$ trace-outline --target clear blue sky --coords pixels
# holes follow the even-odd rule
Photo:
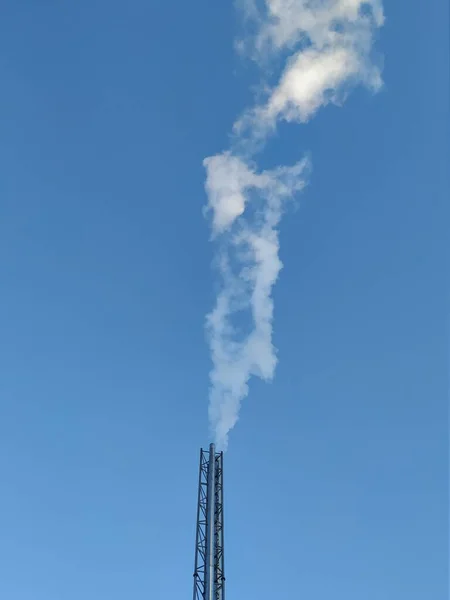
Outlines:
[[[227,134],[234,119],[248,103],[255,73],[232,53],[237,21],[230,2],[80,0],[72,3],[4,0],[0,25],[0,362],[0,598],[7,600],[165,600],[191,598],[198,449],[208,443],[207,414],[209,355],[203,332],[204,317],[214,302],[213,249],[201,210],[204,200],[202,159],[228,146]],[[310,150],[315,169],[298,211],[289,213],[281,227],[281,257],[285,265],[275,291],[275,342],[281,358],[274,383],[253,382],[226,455],[226,561],[229,600],[304,598],[310,600],[439,600],[447,597],[447,554],[448,206],[448,17],[446,0],[400,2],[385,0],[387,20],[375,46],[384,56],[385,89],[376,96],[356,89],[343,108],[327,107],[308,125],[282,128],[263,156],[268,163],[293,162]]]

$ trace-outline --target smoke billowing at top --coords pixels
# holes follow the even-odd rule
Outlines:
[[[211,218],[212,238],[217,247],[217,267],[221,282],[215,307],[207,317],[207,328],[213,364],[211,375],[209,414],[211,428],[217,445],[225,449],[228,442],[228,434],[237,422],[241,403],[248,393],[248,383],[252,374],[268,381],[273,378],[277,360],[276,351],[272,343],[273,313],[272,290],[282,266],[279,256],[279,237],[278,226],[286,205],[307,183],[310,166],[307,157],[290,166],[278,166],[270,170],[260,171],[253,157],[260,152],[279,121],[307,123],[321,107],[331,103],[341,105],[354,85],[361,84],[376,92],[382,85],[381,73],[371,56],[374,33],[384,20],[381,0],[240,0],[239,5],[245,25],[253,32],[237,42],[237,47],[260,65],[262,83],[266,77],[266,66],[278,59],[285,59],[276,83],[265,90],[263,97],[239,116],[233,126],[233,143],[230,149],[204,160],[206,175],[207,208]]]

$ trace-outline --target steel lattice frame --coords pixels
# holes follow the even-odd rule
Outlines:
[[[214,445],[211,445],[209,451],[200,450],[200,457],[198,496],[195,559],[194,582],[193,600],[225,600],[224,551],[223,488],[223,452],[215,452]],[[214,525],[210,528],[209,514],[214,515]],[[209,479],[210,469],[213,475],[213,481]],[[211,566],[214,571],[210,574]],[[211,577],[212,583],[208,584]]]

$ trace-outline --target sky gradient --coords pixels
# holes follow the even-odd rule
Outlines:
[[[82,0],[72,4],[5,1],[0,22],[0,71],[3,84],[0,99],[0,470],[3,488],[0,497],[0,597],[9,600],[175,599],[192,596],[198,447],[208,445],[208,380],[211,364],[204,328],[205,315],[213,308],[217,284],[209,226],[201,211],[205,203],[203,159],[227,148],[233,120],[252,102],[252,87],[258,80],[254,65],[237,58],[232,45],[240,29],[232,3]],[[262,169],[295,162],[308,152],[314,166],[307,186],[280,226],[282,269],[275,290],[274,342],[280,359],[273,383],[252,381],[225,458],[227,595],[230,599],[387,600],[445,599],[448,594],[448,293],[448,5],[442,0],[428,3],[412,0],[407,7],[385,0],[386,23],[374,42],[383,62],[384,88],[376,95],[358,87],[342,107],[327,106],[308,125],[282,125],[259,159]]]

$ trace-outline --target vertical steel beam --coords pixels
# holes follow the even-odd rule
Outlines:
[[[215,448],[214,444],[210,444],[209,453],[208,476],[207,514],[207,534],[206,555],[205,600],[215,600],[215,496],[216,498],[215,487],[216,480],[215,473]]]
[[[207,529],[207,500],[208,470],[209,460],[207,452],[200,450],[199,480],[198,498],[197,511],[196,541],[195,558],[194,583],[193,600],[205,600],[205,594],[206,551]]]
[[[215,576],[216,583],[215,592],[215,600],[225,600],[225,594],[224,558],[224,521],[223,498],[223,453],[221,452],[216,455],[216,464],[215,475],[216,479],[215,490]]]

